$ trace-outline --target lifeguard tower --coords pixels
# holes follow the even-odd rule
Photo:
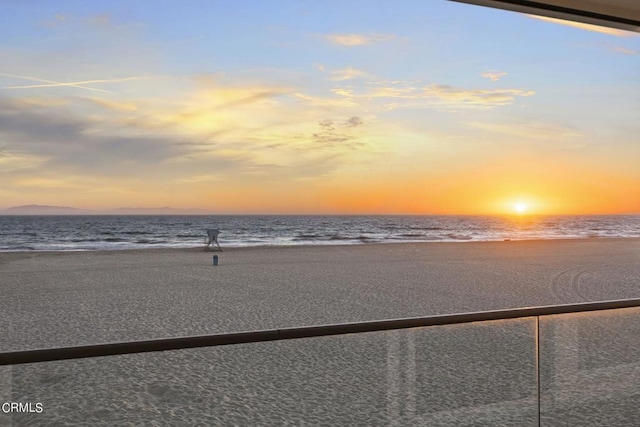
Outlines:
[[[207,234],[207,238],[205,240],[205,250],[206,250],[210,249],[215,250],[216,245],[219,251],[222,251],[218,241],[218,236],[221,230],[217,229],[208,229],[206,230]]]

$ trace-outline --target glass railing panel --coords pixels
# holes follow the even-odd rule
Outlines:
[[[640,332],[640,307],[540,317],[540,348],[541,418],[543,426],[637,426],[640,418]]]
[[[404,338],[407,343],[415,342],[416,366],[416,375],[414,379],[415,416],[401,418],[409,425],[447,426],[456,425],[491,426],[537,426],[537,394],[535,344],[535,318],[516,319],[434,327],[420,329],[412,339]]]
[[[536,426],[538,417],[535,351],[535,318],[496,321],[227,346],[19,365],[3,368],[2,373],[12,388],[4,400],[42,405],[42,413],[12,413],[4,416],[16,425],[243,425],[430,425]]]

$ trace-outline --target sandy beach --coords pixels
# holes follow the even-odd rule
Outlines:
[[[223,252],[206,252],[201,249],[88,252],[64,252],[0,253],[0,310],[9,327],[4,329],[0,342],[1,349],[10,350],[239,331],[384,319],[544,305],[640,297],[640,239],[586,239],[580,240],[397,244],[342,246],[227,249]],[[219,266],[212,266],[212,255],[219,255]]]
[[[553,304],[640,297],[640,239],[587,239],[579,240],[360,245],[350,246],[253,248],[206,252],[201,249],[47,253],[0,253],[0,308],[4,324],[0,344],[3,351],[35,348],[395,318]],[[465,419],[474,425],[530,425],[537,411],[533,319],[348,336],[16,366],[2,370],[12,386],[3,399],[44,402],[45,413],[13,415],[15,425],[81,424],[89,419],[95,425],[136,425],[154,418],[158,425],[346,425],[363,422],[367,425],[447,425]],[[219,255],[219,266],[212,266],[212,255]]]

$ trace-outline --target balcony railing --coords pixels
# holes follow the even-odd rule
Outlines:
[[[640,393],[640,299],[634,299],[329,325],[35,350],[0,352],[0,402],[40,404],[42,411],[0,411],[0,421],[15,425],[165,423],[169,425],[450,425],[582,425],[635,425],[640,416],[638,401]]]

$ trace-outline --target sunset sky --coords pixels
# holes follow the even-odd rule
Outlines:
[[[216,213],[423,214],[502,214],[516,212],[546,214],[640,213],[640,34],[542,19],[531,16],[445,1],[254,1],[55,1],[1,2],[0,16],[0,209],[29,204],[56,205],[99,210],[126,207],[198,208]]]

